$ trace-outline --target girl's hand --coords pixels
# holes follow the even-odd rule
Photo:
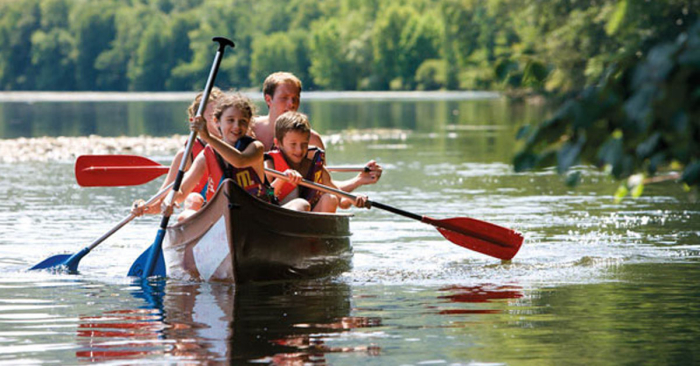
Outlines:
[[[160,214],[159,207],[161,203],[162,199],[156,201],[150,205],[147,206],[145,200],[141,199],[134,201],[131,212],[134,216],[138,217],[147,214]]]
[[[134,201],[131,212],[134,216],[138,217],[143,215],[146,211],[147,208],[143,199],[139,199],[135,201]]]
[[[160,210],[162,214],[167,216],[171,216],[174,210],[174,208],[180,208],[180,206],[175,200],[177,200],[178,196],[182,196],[181,190],[174,196],[174,201],[171,206],[166,205],[165,200],[165,199],[161,200],[160,205]]]
[[[190,119],[190,130],[196,132],[204,139],[208,138],[209,136],[209,132],[207,127],[207,123],[206,119],[202,116],[198,116],[193,119]]]
[[[297,171],[293,169],[287,169],[283,174],[288,178],[288,182],[296,186],[297,185],[301,182],[303,178],[301,174]]]

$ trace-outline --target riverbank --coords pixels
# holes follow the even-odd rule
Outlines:
[[[34,138],[0,139],[0,162],[7,163],[35,161],[72,161],[81,155],[128,154],[151,156],[164,155],[168,156],[173,155],[187,140],[188,136],[175,134],[169,137],[140,136],[136,137],[104,137],[95,135],[76,137],[40,137]],[[338,145],[351,141],[405,140],[410,132],[405,130],[395,129],[373,129],[371,130],[356,130],[322,136],[326,146]]]
[[[147,102],[162,101],[169,102],[190,102],[198,92],[56,92],[34,91],[0,91],[0,102],[25,103],[54,102],[131,102],[136,101]],[[302,100],[368,100],[372,101],[385,100],[471,100],[494,99],[502,97],[500,93],[492,91],[302,91]],[[262,91],[245,90],[241,92],[256,101],[263,101]]]

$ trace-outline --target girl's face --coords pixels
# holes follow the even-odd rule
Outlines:
[[[250,119],[245,117],[241,111],[234,107],[230,107],[222,112],[221,118],[218,122],[221,132],[223,140],[233,146],[241,137],[245,136],[248,130]]]
[[[222,137],[217,124],[213,115],[216,104],[216,101],[209,101],[207,104],[205,109],[203,113],[203,116],[207,122],[207,128],[211,136],[212,135],[220,138]]]
[[[310,135],[310,133],[305,133],[297,131],[287,131],[278,147],[292,164],[300,164],[306,156],[308,150]]]

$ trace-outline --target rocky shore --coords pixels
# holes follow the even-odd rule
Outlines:
[[[0,162],[7,163],[34,161],[74,161],[78,156],[92,154],[98,155],[109,154],[131,154],[148,156],[161,155],[173,155],[186,142],[188,135],[175,135],[168,137],[153,137],[149,136],[127,137],[105,137],[92,135],[84,137],[40,137],[32,138],[0,139]],[[323,136],[324,141],[327,146],[342,144],[346,142],[358,141],[405,140],[408,135],[407,131],[393,129],[379,130],[374,129],[370,131],[349,131]]]
[[[174,135],[170,137],[151,137],[147,136],[131,137],[104,137],[92,135],[85,137],[51,137],[23,138],[0,140],[0,161],[7,163],[33,161],[73,161],[78,155],[95,154],[140,154],[145,155],[174,154],[177,150],[187,140],[187,136],[179,135]]]

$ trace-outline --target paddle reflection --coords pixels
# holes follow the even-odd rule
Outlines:
[[[100,316],[81,316],[77,332],[78,342],[84,346],[76,352],[76,356],[80,361],[101,362],[112,360],[139,359],[145,357],[167,353],[163,340],[163,332],[168,326],[163,320],[163,316],[161,302],[164,285],[162,281],[140,285],[139,290],[131,293],[136,297],[145,300],[146,304],[138,309],[116,310],[106,311]]]
[[[438,296],[438,299],[444,299],[448,303],[488,303],[496,300],[523,298],[522,288],[518,286],[500,286],[489,284],[484,284],[473,286],[451,286],[441,288],[437,291],[446,292],[449,294]],[[440,307],[437,313],[446,315],[465,314],[497,314],[503,312],[500,305],[498,309],[468,308],[458,307],[460,308],[448,308]]]
[[[350,317],[350,288],[346,284],[303,282],[237,286],[228,284],[206,283],[181,283],[170,281],[161,281],[157,283],[142,283],[132,295],[145,301],[143,308],[114,311],[105,311],[101,316],[81,317],[77,335],[84,347],[75,354],[81,361],[102,362],[135,359],[158,359],[237,363],[242,362],[264,362],[280,365],[327,363],[324,354],[342,352],[358,352],[374,355],[379,354],[379,348],[371,345],[361,345],[353,347],[335,347],[332,342],[342,334],[360,328],[381,326],[381,318]]]

